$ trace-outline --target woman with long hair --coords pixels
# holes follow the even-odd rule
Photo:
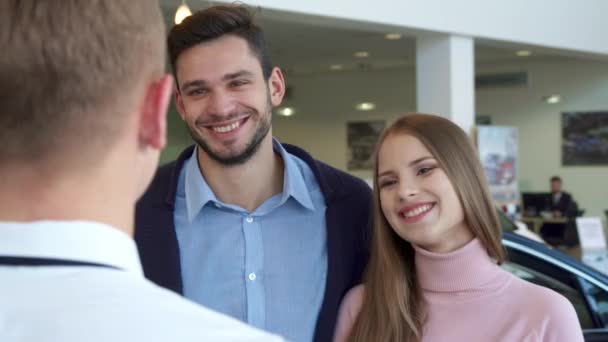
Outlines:
[[[505,252],[501,244],[501,231],[483,171],[474,147],[465,132],[449,120],[435,115],[411,114],[400,118],[385,131],[378,142],[374,175],[374,228],[370,261],[363,284],[349,291],[341,306],[335,338],[335,342],[452,341],[584,341],[575,311],[566,298],[552,291],[517,278],[499,266],[505,259]]]

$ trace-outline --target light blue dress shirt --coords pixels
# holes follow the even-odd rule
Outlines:
[[[218,200],[199,170],[196,153],[196,149],[180,172],[174,218],[179,246],[184,293],[186,297],[207,307],[229,315],[262,329],[282,335],[289,340],[299,342],[312,341],[318,316],[324,296],[327,273],[327,254],[325,214],[326,204],[318,183],[311,169],[304,161],[289,153],[275,140],[273,144],[275,152],[281,156],[285,164],[283,192],[268,199],[252,212],[237,206],[224,203]]]

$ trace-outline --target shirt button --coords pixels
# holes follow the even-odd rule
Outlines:
[[[246,222],[248,223],[252,223],[253,221],[253,217],[249,216],[246,218]]]
[[[254,273],[250,273],[248,276],[249,280],[254,281],[256,278],[256,274]]]
[[[215,202],[214,205],[218,208],[222,208],[222,207],[219,203]]]

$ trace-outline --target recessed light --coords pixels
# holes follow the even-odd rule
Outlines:
[[[192,15],[192,13],[190,9],[187,4],[183,3],[177,8],[174,19],[174,21],[176,25],[178,25],[187,17]]]
[[[531,55],[532,53],[531,51],[527,50],[520,50],[516,52],[516,56],[521,57],[527,57]]]
[[[295,109],[290,107],[284,107],[277,110],[277,114],[287,117],[292,115],[295,114]]]
[[[360,111],[370,111],[374,109],[376,107],[374,103],[370,102],[363,102],[356,105],[355,108]]]
[[[365,51],[359,51],[354,53],[354,56],[358,58],[364,58],[369,57],[369,52]]]
[[[554,95],[545,96],[543,97],[543,101],[549,104],[555,104],[561,102],[561,96],[556,94],[552,94]]]
[[[334,64],[330,65],[329,69],[334,71],[338,71],[343,69],[343,65],[341,64]]]
[[[398,33],[388,33],[385,35],[385,39],[390,40],[397,40],[402,38],[402,35]]]

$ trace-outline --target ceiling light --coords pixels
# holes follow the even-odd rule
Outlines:
[[[532,53],[531,51],[527,50],[520,50],[516,52],[516,56],[521,57],[527,57],[531,55]]]
[[[182,2],[182,3],[177,9],[175,15],[174,21],[176,25],[180,24],[185,18],[192,15],[192,13],[190,9],[187,4],[184,3],[186,2]]]
[[[369,57],[369,52],[365,51],[359,51],[354,53],[354,56],[358,58],[364,58]]]
[[[554,95],[545,96],[543,97],[543,101],[549,104],[555,104],[561,102],[561,96],[556,94],[552,94]]]
[[[338,71],[343,69],[343,65],[341,64],[334,64],[330,65],[329,69],[334,71]]]
[[[290,116],[292,116],[295,112],[294,108],[288,107],[285,107],[278,109],[277,112],[279,115],[287,117]]]
[[[385,35],[385,39],[390,40],[397,40],[402,38],[402,35],[398,33],[388,33]]]
[[[370,111],[374,109],[376,107],[374,103],[370,102],[363,102],[358,104],[357,104],[355,108],[360,111]]]

